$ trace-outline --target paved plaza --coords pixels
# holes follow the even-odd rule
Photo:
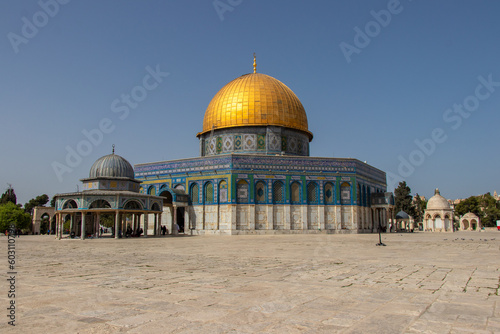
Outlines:
[[[500,231],[482,232],[383,234],[386,247],[377,247],[378,234],[348,235],[187,236],[154,238],[73,240],[56,240],[51,236],[22,236],[16,240],[16,328],[7,324],[7,281],[2,279],[0,303],[4,313],[0,327],[1,333],[305,333],[500,333],[500,299],[499,295]],[[1,270],[7,275],[7,237],[1,236],[0,242],[5,258]]]

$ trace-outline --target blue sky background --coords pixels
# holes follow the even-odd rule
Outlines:
[[[347,61],[339,45],[343,42],[355,46],[355,27],[365,30],[375,20],[371,13],[387,10],[389,1],[313,1],[221,0],[233,9],[218,15],[212,0],[170,1],[72,1],[59,7],[58,12],[39,28],[37,34],[18,46],[17,54],[9,38],[9,32],[22,36],[23,16],[33,23],[33,17],[44,19],[39,2],[6,0],[0,3],[0,116],[0,193],[12,183],[21,204],[38,195],[75,191],[95,160],[111,152],[111,145],[116,143],[116,152],[134,164],[199,156],[197,132],[201,131],[204,112],[212,97],[229,81],[252,70],[252,53],[257,52],[258,71],[275,77],[291,88],[303,103],[314,138],[311,144],[311,156],[356,158],[398,176],[401,158],[408,160],[417,148],[415,141],[430,138],[434,128],[442,128],[447,138],[404,178],[415,193],[430,197],[437,186],[446,198],[460,198],[500,190],[499,165],[500,86],[454,130],[443,118],[446,110],[475,94],[479,75],[500,83],[499,61],[500,57],[500,1],[446,1],[402,0],[386,26],[373,33],[369,44]],[[109,118],[115,126],[71,172],[64,173],[60,183],[52,166],[55,161],[65,165],[66,145],[75,148],[85,138],[81,131],[95,129],[103,118]],[[147,67],[157,67],[170,75],[122,121],[111,109],[111,103],[142,83]]]

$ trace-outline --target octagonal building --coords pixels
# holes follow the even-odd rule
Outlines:
[[[386,173],[357,159],[309,157],[309,147],[314,135],[309,131],[306,111],[299,99],[285,84],[270,76],[257,72],[254,58],[254,72],[236,78],[221,88],[208,105],[203,119],[201,132],[197,134],[200,144],[199,157],[134,165],[135,178],[141,181],[141,192],[164,197],[162,222],[166,222],[170,231],[175,231],[177,224],[181,233],[204,234],[264,234],[287,233],[359,233],[376,231],[379,225],[386,226],[386,210],[371,205],[371,194],[386,192]]]

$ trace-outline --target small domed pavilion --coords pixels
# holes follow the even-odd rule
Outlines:
[[[481,227],[480,219],[477,215],[471,212],[469,212],[460,218],[460,230],[476,231],[480,231],[482,226]]]
[[[140,181],[135,179],[132,165],[124,157],[114,154],[114,145],[112,154],[101,157],[92,165],[88,178],[82,179],[83,185],[83,191],[79,192],[59,194],[55,195],[56,199],[56,234],[59,239],[62,237],[63,223],[70,219],[70,232],[84,240],[87,236],[98,236],[101,214],[114,214],[114,236],[118,239],[118,231],[124,231],[127,226],[125,226],[126,218],[130,218],[130,227],[135,231],[142,227],[146,238],[148,229],[148,216],[153,215],[154,234],[159,234],[159,229],[161,225],[161,214],[163,207],[163,198],[140,193]],[[143,225],[139,224],[143,215]]]
[[[453,232],[453,211],[450,206],[450,203],[444,197],[440,195],[440,192],[438,188],[436,188],[434,196],[430,198],[427,204],[427,207],[424,213],[424,231],[441,232]]]

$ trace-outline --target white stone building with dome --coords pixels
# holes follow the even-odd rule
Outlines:
[[[429,199],[426,209],[424,213],[424,231],[437,232],[453,232],[454,230],[453,225],[454,213],[447,199],[440,195],[440,191],[436,188],[434,196]]]

